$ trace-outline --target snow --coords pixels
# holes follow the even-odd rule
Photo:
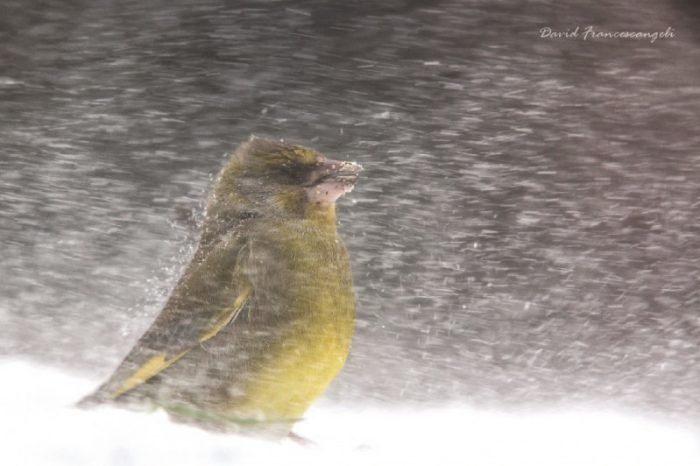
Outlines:
[[[85,411],[72,408],[72,403],[91,390],[98,382],[25,361],[0,360],[0,379],[5,382],[0,388],[0,436],[3,446],[0,450],[0,464],[17,466],[88,465],[198,465],[364,465],[420,464],[494,466],[556,465],[673,466],[700,464],[700,447],[696,429],[666,420],[646,418],[628,413],[577,408],[548,411],[509,412],[479,409],[463,405],[447,404],[430,408],[374,406],[340,406],[322,402],[312,409],[296,429],[297,433],[315,442],[316,446],[305,447],[291,441],[273,442],[205,432],[191,427],[171,423],[164,412],[136,413],[110,408]]]

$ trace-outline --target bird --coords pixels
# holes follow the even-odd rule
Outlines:
[[[164,409],[174,421],[192,424],[208,430],[278,438],[293,435],[293,427],[341,370],[349,354],[354,329],[355,311],[351,269],[347,251],[336,230],[336,200],[353,189],[362,168],[358,163],[332,160],[314,150],[280,140],[252,136],[232,153],[217,177],[208,199],[197,249],[158,316],[112,374],[98,389],[78,403],[81,408],[104,404],[140,409]]]

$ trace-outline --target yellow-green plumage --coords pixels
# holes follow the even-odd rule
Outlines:
[[[199,247],[159,316],[106,383],[84,401],[155,405],[166,409],[176,419],[219,430],[259,433],[286,433],[340,371],[349,352],[354,324],[354,303],[348,255],[336,231],[335,200],[353,186],[360,166],[328,160],[311,150],[276,141],[253,138],[237,150],[221,172],[210,198]]]

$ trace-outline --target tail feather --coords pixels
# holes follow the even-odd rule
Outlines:
[[[84,397],[76,403],[75,402],[75,407],[83,409],[88,409],[93,408],[99,405],[104,404],[110,401],[110,398],[105,391],[103,385],[96,390],[92,393]]]

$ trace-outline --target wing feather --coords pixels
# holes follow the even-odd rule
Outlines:
[[[174,364],[191,350],[217,335],[225,327],[232,324],[247,304],[253,292],[250,282],[243,272],[243,264],[247,259],[247,247],[240,234],[229,234],[211,247],[204,258],[192,261],[173,291],[163,310],[109,379],[87,401],[116,399],[142,385]]]

